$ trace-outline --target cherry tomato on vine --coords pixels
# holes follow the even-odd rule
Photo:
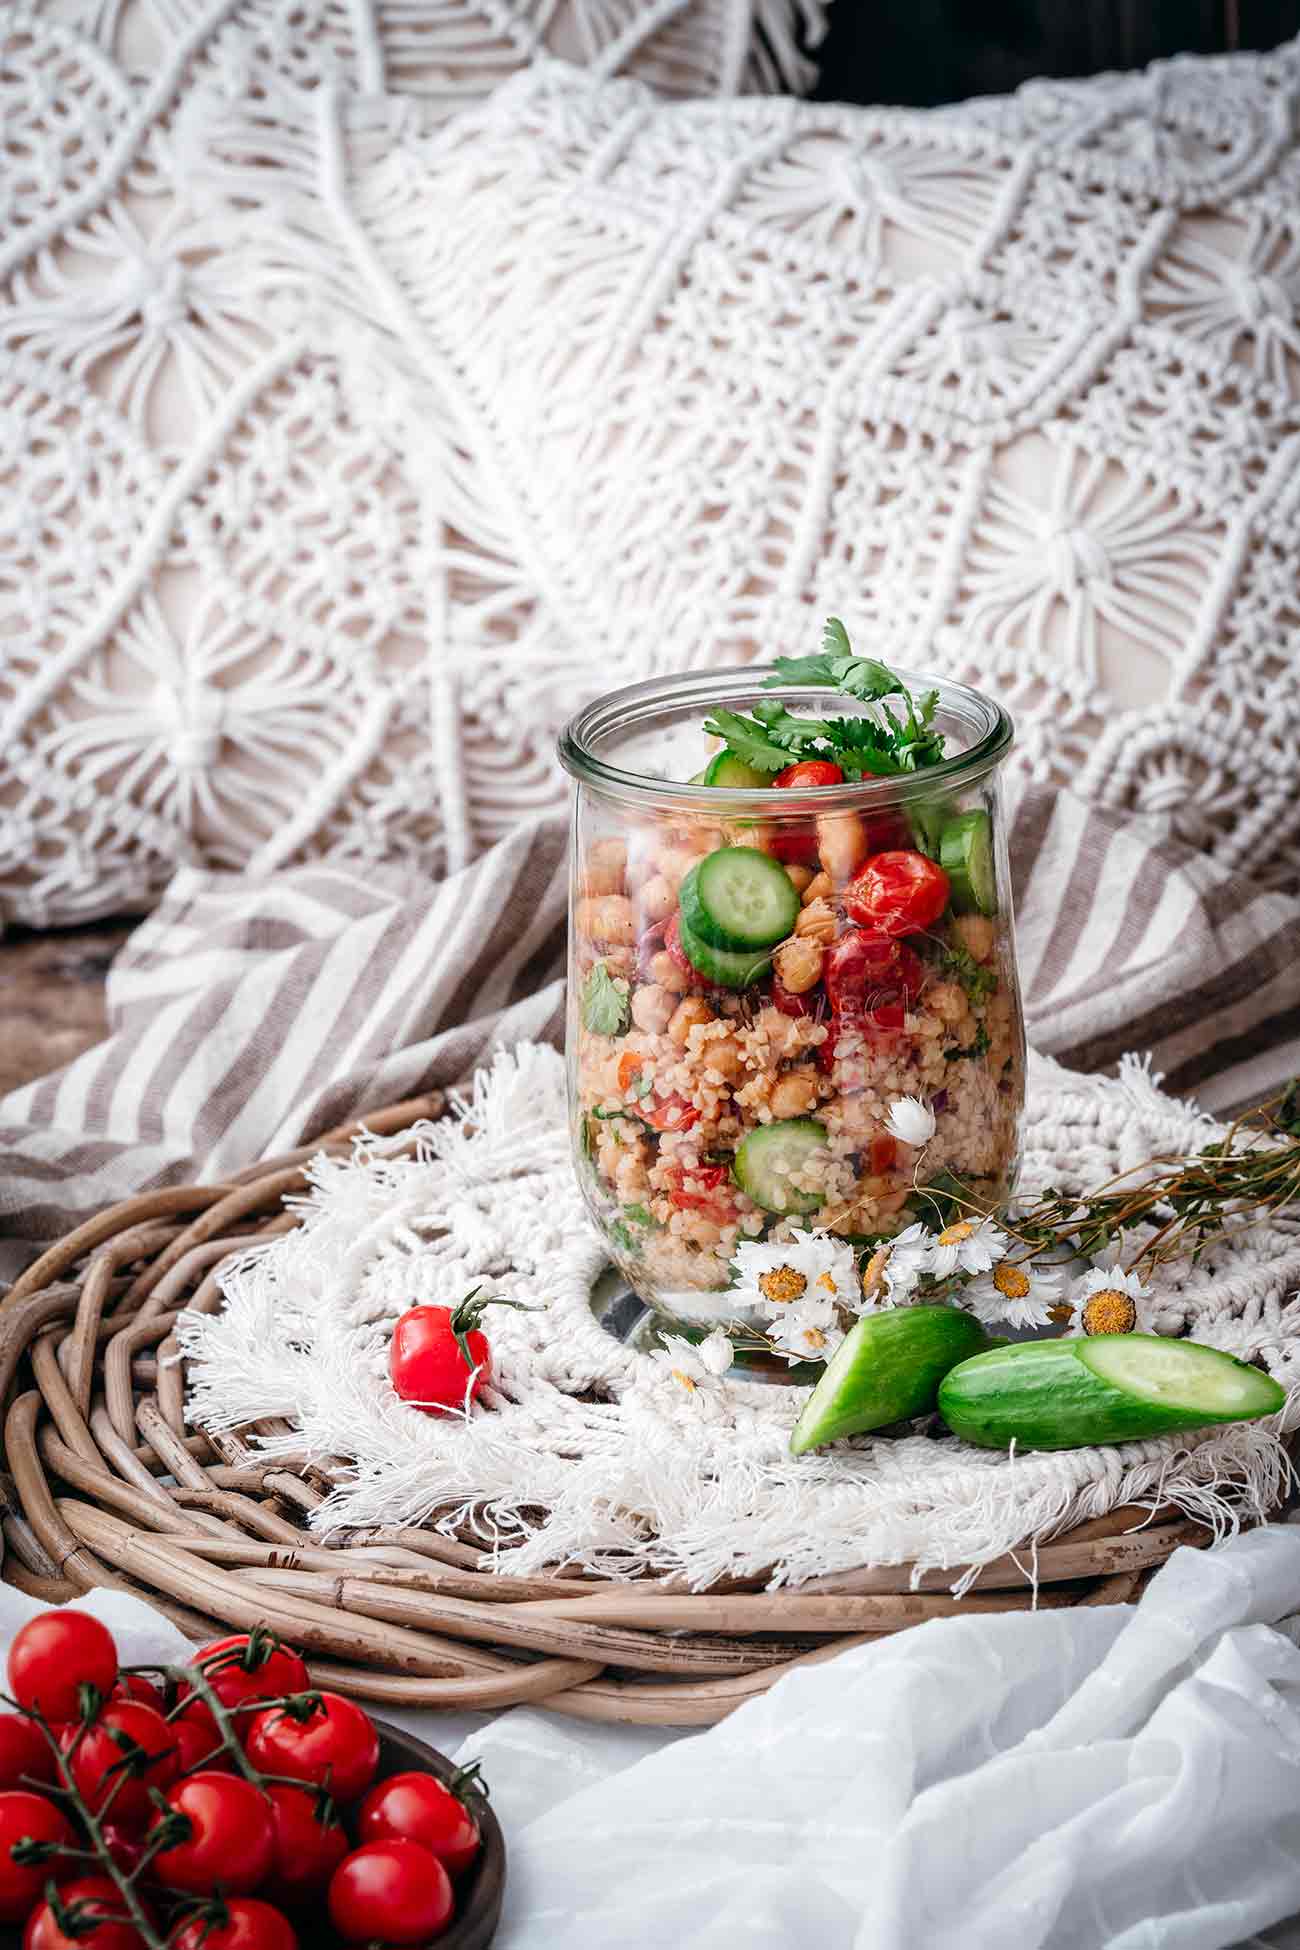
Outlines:
[[[389,1358],[390,1379],[398,1397],[432,1415],[460,1409],[479,1394],[483,1382],[491,1377],[491,1353],[487,1336],[477,1327],[482,1305],[470,1295],[454,1309],[425,1303],[408,1309],[395,1323]]]
[[[772,784],[779,789],[814,788],[843,783],[844,775],[838,764],[827,760],[814,759],[800,761],[787,767],[775,775]]]
[[[145,1950],[146,1940],[128,1916],[122,1895],[110,1877],[90,1875],[68,1883],[60,1890],[60,1901],[69,1924],[67,1931],[61,1926],[51,1905],[44,1900],[32,1911],[23,1938],[23,1950]]]
[[[218,1890],[235,1896],[250,1893],[268,1877],[274,1858],[274,1826],[270,1802],[258,1788],[240,1776],[207,1771],[177,1782],[165,1795],[168,1810],[186,1818],[190,1834],[159,1852],[152,1863],[152,1875],[169,1889],[207,1896]],[[165,1817],[160,1810],[147,1832],[152,1835]]]
[[[316,1703],[291,1708],[273,1707],[256,1716],[245,1743],[249,1759],[260,1771],[326,1787],[339,1802],[348,1803],[363,1794],[374,1778],[379,1759],[378,1738],[368,1715],[354,1702],[334,1693],[321,1691]]]
[[[877,853],[851,878],[844,892],[844,905],[851,919],[893,937],[924,931],[940,918],[948,903],[950,884],[948,875],[942,867],[913,848]]]
[[[206,1680],[221,1703],[231,1711],[247,1703],[275,1698],[306,1690],[310,1683],[305,1665],[297,1653],[265,1633],[243,1634],[234,1634],[205,1645],[194,1654],[192,1663],[203,1667]],[[247,1724],[242,1714],[236,1725]],[[182,1697],[188,1691],[182,1686]]]
[[[0,1713],[0,1790],[21,1788],[33,1783],[53,1782],[56,1776],[56,1764],[48,1743],[38,1726],[24,1715],[15,1713]]]
[[[112,1694],[113,1699],[129,1699],[150,1707],[162,1714],[165,1710],[165,1702],[162,1690],[145,1676],[135,1673],[122,1673],[119,1677]]]
[[[344,1859],[335,1872],[329,1887],[329,1914],[338,1933],[350,1943],[380,1942],[396,1946],[421,1945],[444,1930],[454,1910],[451,1883],[444,1866],[415,1842],[395,1839],[365,1844]]]
[[[113,1639],[107,1628],[90,1613],[74,1609],[51,1610],[29,1620],[14,1637],[8,1656],[8,1689],[20,1706],[40,1711],[49,1722],[69,1722],[81,1718],[80,1686],[92,1685],[104,1698],[111,1694],[118,1677],[118,1659]]]
[[[98,1814],[111,1799],[111,1813],[118,1824],[128,1828],[145,1823],[152,1812],[150,1789],[164,1790],[179,1772],[174,1735],[160,1713],[131,1699],[107,1703],[72,1752],[70,1764],[74,1783],[92,1813]],[[141,1751],[132,1757],[132,1747]]]
[[[169,1940],[169,1950],[298,1950],[299,1939],[288,1919],[268,1902],[256,1898],[236,1897],[222,1904],[224,1920],[197,1915]]]
[[[324,1891],[335,1868],[351,1847],[344,1828],[337,1818],[323,1819],[319,1796],[311,1789],[274,1784],[268,1788],[275,1834],[275,1857],[267,1892],[291,1907]]]
[[[28,1865],[13,1860],[12,1848],[25,1839],[74,1847],[78,1844],[69,1820],[55,1803],[42,1795],[24,1790],[12,1790],[0,1793],[0,1922],[18,1923],[41,1897],[48,1879],[62,1881],[76,1872],[78,1864],[62,1862],[57,1858]]]
[[[460,1774],[448,1786],[431,1774],[412,1771],[394,1775],[372,1787],[362,1804],[358,1819],[358,1832],[361,1843],[402,1838],[419,1844],[441,1861],[451,1876],[465,1872],[477,1858],[482,1840],[474,1815],[456,1790]]]
[[[137,1870],[145,1851],[144,1837],[140,1829],[123,1827],[111,1820],[101,1824],[101,1835],[115,1864],[124,1874],[131,1875]]]
[[[223,1746],[221,1733],[212,1712],[201,1698],[191,1697],[181,1712],[168,1722],[177,1753],[177,1774],[186,1774],[203,1767],[210,1771],[233,1771],[234,1763]],[[242,1716],[236,1723],[236,1731],[247,1730],[249,1716]]]

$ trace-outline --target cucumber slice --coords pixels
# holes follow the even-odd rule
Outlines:
[[[751,1131],[736,1151],[733,1170],[738,1184],[754,1201],[768,1211],[780,1215],[811,1212],[824,1202],[824,1194],[798,1189],[789,1182],[829,1142],[826,1128],[814,1119],[802,1118],[774,1122]]]
[[[707,783],[707,773],[708,769],[707,767],[691,776],[687,783],[696,786],[701,786]]]
[[[1058,1450],[1131,1440],[1274,1413],[1285,1404],[1285,1391],[1268,1376],[1226,1354],[1194,1342],[1131,1334],[1020,1343],[981,1353],[952,1369],[939,1388],[938,1409],[953,1433],[978,1446]]]
[[[969,1312],[950,1306],[907,1306],[888,1309],[861,1317],[836,1351],[807,1402],[791,1437],[791,1453],[798,1456],[842,1437],[878,1428],[927,1412],[934,1408],[939,1385],[947,1371],[989,1345],[982,1326]]]
[[[768,788],[771,783],[771,776],[750,766],[726,748],[714,755],[702,774],[699,781],[707,786],[740,789]]]
[[[991,825],[988,814],[979,808],[958,816],[944,827],[940,840],[939,861],[949,876],[951,903],[955,911],[993,916],[998,912]]]
[[[691,963],[705,979],[719,986],[735,989],[743,989],[765,978],[771,971],[771,955],[750,950],[733,951],[701,941],[687,923],[684,909],[678,913],[678,933],[682,949]]]
[[[729,950],[767,948],[790,936],[800,914],[800,897],[784,867],[767,854],[749,846],[724,846],[709,854],[689,871],[680,889],[681,919],[699,941]]]

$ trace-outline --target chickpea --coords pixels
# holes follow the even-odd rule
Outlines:
[[[794,994],[801,994],[812,988],[821,976],[824,952],[822,941],[815,936],[806,933],[796,935],[776,949],[773,957],[776,974],[785,989]]]
[[[583,889],[588,896],[621,895],[625,892],[625,881],[628,859],[628,850],[625,841],[615,836],[595,840],[588,851],[583,872]]]
[[[829,875],[824,872],[818,872],[809,882],[803,891],[801,898],[805,906],[818,899],[827,900],[833,896],[834,887]]]
[[[814,877],[812,870],[806,866],[798,864],[788,864],[785,869],[797,893],[802,896],[810,885]]]
[[[858,815],[851,813],[819,815],[816,822],[818,852],[822,868],[836,885],[842,886],[867,857],[869,848],[866,827]]]
[[[637,938],[632,904],[626,897],[612,894],[580,899],[575,906],[575,924],[579,933],[591,939],[631,948]]]
[[[723,827],[723,844],[735,847],[746,847],[768,852],[775,830],[771,825],[751,820],[742,820]]]
[[[690,1030],[697,1025],[715,1020],[713,1012],[702,997],[689,995],[677,1003],[666,1026],[669,1039],[680,1047],[685,1047]]]
[[[790,1071],[777,1079],[768,1101],[773,1118],[779,1120],[804,1116],[817,1105],[818,1085],[816,1072],[806,1067]]]
[[[676,894],[673,887],[664,875],[657,873],[645,882],[640,891],[639,900],[640,911],[646,924],[652,925],[667,919],[677,904]]]
[[[677,1006],[675,995],[654,984],[645,984],[634,991],[631,1003],[631,1014],[636,1027],[650,1034],[661,1034],[667,1028]]]
[[[995,929],[991,920],[980,914],[968,914],[955,917],[952,926],[960,941],[976,962],[987,963],[992,957],[995,945]]]
[[[676,892],[686,875],[696,863],[698,856],[694,849],[685,845],[673,845],[660,849],[658,856],[658,875],[668,886],[675,900]]]
[[[942,982],[935,985],[925,993],[925,1006],[947,1024],[956,1023],[969,1012],[968,1000],[963,989],[956,982]]]
[[[666,950],[660,950],[651,956],[648,965],[648,973],[652,983],[676,995],[685,994],[691,986],[690,977],[678,965]]]
[[[836,931],[836,912],[828,900],[817,900],[803,906],[796,924],[795,937],[814,940],[823,947],[828,946],[834,939]]]

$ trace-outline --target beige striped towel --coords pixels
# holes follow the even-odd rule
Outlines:
[[[463,1078],[495,1041],[561,1037],[566,855],[564,823],[551,819],[525,825],[466,870],[437,885],[351,861],[300,867],[263,880],[183,871],[122,951],[109,979],[110,1038],[63,1070],[9,1095],[0,1106],[0,1271],[11,1276],[37,1243],[137,1189],[221,1174],[301,1144],[351,1116]],[[1198,854],[1173,851],[1140,821],[1049,789],[1029,788],[1014,814],[1011,841],[1031,1042],[1077,1068],[1108,1068],[1126,1049],[1150,1050],[1170,1086],[1219,1109],[1262,1096],[1300,1062],[1300,900],[1231,877]]]

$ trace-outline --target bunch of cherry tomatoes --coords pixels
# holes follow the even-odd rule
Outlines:
[[[205,1645],[189,1667],[123,1672],[109,1629],[89,1613],[70,1609],[45,1612],[19,1630],[7,1659],[10,1712],[0,1713],[0,1924],[25,1923],[23,1950],[315,1950],[331,1928],[346,1943],[401,1946],[431,1944],[456,1915],[456,1884],[476,1862],[482,1842],[471,1802],[480,1788],[470,1768],[449,1787],[425,1772],[398,1773],[376,1783],[380,1741],[365,1710],[338,1694],[313,1690],[299,1654],[260,1629]]]

